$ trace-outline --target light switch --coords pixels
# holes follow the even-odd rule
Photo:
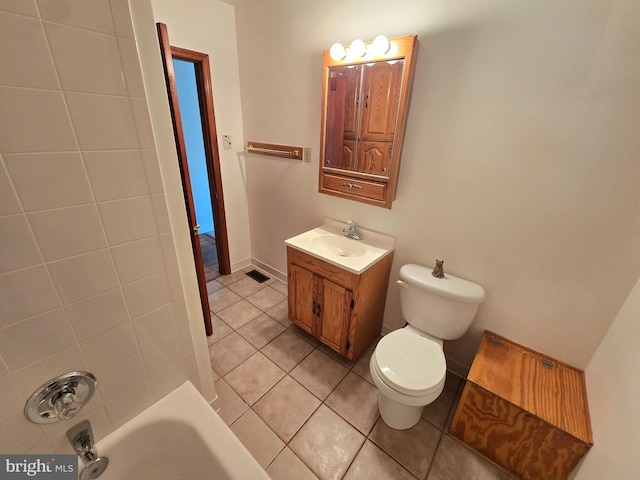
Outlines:
[[[231,136],[228,134],[226,134],[222,136],[223,142],[223,148],[224,150],[228,150],[232,149],[232,147]]]

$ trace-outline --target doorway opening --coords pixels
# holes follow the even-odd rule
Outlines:
[[[209,59],[207,54],[171,46],[166,25],[158,23],[157,28],[177,151],[196,272],[206,332],[208,336],[213,334],[206,282],[205,265],[203,258],[203,247],[209,258],[215,253],[216,263],[209,261],[209,268],[220,274],[230,274],[230,266],[226,222],[214,111]],[[179,91],[176,70],[180,72],[183,88]],[[199,212],[194,201],[194,191],[198,198]],[[200,236],[200,229],[203,224],[205,230]],[[183,106],[186,112],[180,114]],[[191,141],[188,147],[187,138]]]

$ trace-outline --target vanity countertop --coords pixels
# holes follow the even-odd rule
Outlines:
[[[394,250],[396,238],[391,236],[357,226],[357,230],[363,240],[357,240],[345,237],[342,232],[347,223],[325,218],[323,225],[285,240],[284,244],[356,274],[362,273]]]

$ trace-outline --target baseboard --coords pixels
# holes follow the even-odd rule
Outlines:
[[[246,267],[252,265],[252,261],[250,257],[241,261],[235,263],[230,266],[231,272],[232,273],[241,270]]]
[[[471,368],[459,362],[448,357],[446,357],[447,369],[463,379],[467,378],[470,369]]]
[[[283,273],[276,269],[254,258],[252,258],[250,263],[254,266],[262,270],[281,281],[287,284],[287,274]]]

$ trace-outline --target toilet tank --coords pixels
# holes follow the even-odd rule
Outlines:
[[[446,340],[453,340],[462,336],[469,328],[476,314],[479,304],[485,300],[485,291],[481,286],[469,281],[447,274],[442,278],[437,278],[432,275],[432,269],[424,266],[413,264],[408,264],[401,267],[399,284],[401,285],[400,296],[402,313],[404,320],[414,327],[434,337]]]

